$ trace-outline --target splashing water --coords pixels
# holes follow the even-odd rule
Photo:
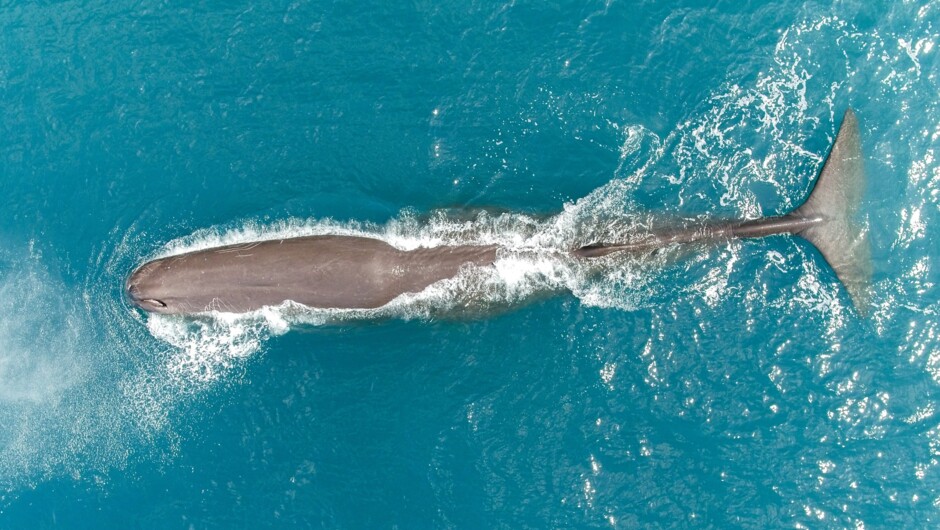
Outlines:
[[[801,200],[834,130],[818,130],[841,113],[853,88],[853,79],[871,79],[872,99],[907,111],[918,107],[929,124],[939,123],[936,97],[923,104],[915,95],[936,92],[932,26],[937,10],[934,3],[902,34],[857,28],[839,17],[811,17],[781,31],[770,62],[751,80],[730,76],[664,138],[637,124],[606,122],[618,138],[612,180],[547,219],[521,214],[433,212],[424,216],[407,210],[385,224],[292,219],[267,224],[253,220],[201,230],[162,246],[151,258],[248,241],[320,234],[341,234],[379,238],[401,249],[452,244],[497,244],[503,248],[494,267],[470,270],[374,310],[320,310],[287,303],[245,315],[214,314],[192,318],[133,314],[121,299],[120,287],[133,261],[141,262],[156,244],[140,235],[140,226],[110,234],[117,245],[100,253],[84,290],[69,289],[32,249],[0,255],[0,309],[18,318],[0,321],[0,494],[37,483],[49,477],[103,475],[142,456],[149,461],[174,456],[180,410],[197,393],[227,380],[276,337],[296,326],[317,326],[363,320],[414,319],[485,315],[554,293],[570,293],[585,305],[630,311],[660,304],[664,316],[683,304],[716,308],[730,297],[738,297],[750,316],[772,306],[787,314],[820,316],[830,351],[820,357],[820,378],[826,375],[833,351],[837,353],[846,312],[836,284],[824,282],[825,267],[800,245],[768,246],[735,243],[693,257],[668,252],[636,259],[618,258],[589,267],[562,255],[569,248],[596,241],[616,241],[657,221],[636,198],[645,185],[665,216],[714,212],[731,217],[751,217],[789,210]],[[939,177],[936,153],[937,128],[875,141],[871,153],[909,178],[902,213],[881,218],[892,233],[887,239],[903,273],[877,282],[875,324],[882,334],[906,316],[905,301],[929,319],[911,327],[897,349],[940,381],[940,357],[935,353],[937,305],[919,309],[916,304],[934,294],[938,269],[927,259]],[[878,391],[847,388],[836,391],[848,405],[836,412],[847,422],[876,423],[881,420],[857,405]],[[669,338],[652,334],[641,356],[650,362],[650,381],[663,377]],[[604,482],[592,478],[583,488],[591,506],[604,510]],[[626,380],[613,362],[602,380],[612,388]],[[843,61],[846,51],[868,62],[834,67],[824,61]],[[735,277],[743,263],[761,263],[754,277]],[[829,118],[811,114],[816,100],[829,106]],[[927,435],[935,455],[940,436],[935,428]],[[833,68],[846,80],[823,85],[819,80],[836,78]],[[908,164],[896,146],[911,146]],[[102,328],[91,329],[87,316],[94,315]],[[829,460],[820,465],[821,473],[833,473]],[[922,415],[930,416],[935,407],[928,402]]]
[[[96,348],[97,336],[82,317],[81,298],[43,265],[31,242],[27,251],[13,251],[16,245],[6,244],[0,260],[0,309],[6,315],[17,315],[0,321],[0,465],[0,492],[26,480],[31,483],[60,472],[77,473],[73,462],[83,462],[81,469],[90,473],[106,470],[126,460],[134,429],[121,414],[123,397],[110,383],[117,367],[109,353]]]

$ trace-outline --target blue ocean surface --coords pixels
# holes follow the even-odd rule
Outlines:
[[[940,523],[940,49],[940,4],[936,1],[454,1],[86,1],[0,2],[0,528],[936,528]],[[123,293],[128,273],[149,259],[227,243],[322,233],[365,234],[403,248],[496,242],[507,250],[494,267],[477,269],[369,311],[309,310],[289,304],[244,315],[159,316],[133,309]],[[872,242],[871,310],[861,317],[819,252],[800,238],[782,236],[682,248],[626,259],[598,272],[553,258],[553,251],[629,236],[651,218],[752,218],[789,212],[805,199],[849,107],[858,114],[868,185],[859,216]]]

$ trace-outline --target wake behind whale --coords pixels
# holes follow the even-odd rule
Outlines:
[[[195,314],[207,312],[244,313],[291,302],[312,309],[369,310],[383,307],[400,298],[418,294],[442,282],[451,281],[469,270],[491,270],[510,260],[519,251],[497,241],[401,249],[378,238],[346,234],[323,234],[234,244],[198,250],[153,260],[138,267],[127,280],[126,291],[133,304],[145,311],[164,314]],[[854,113],[848,109],[825,164],[806,202],[786,215],[749,220],[706,220],[636,231],[620,240],[590,242],[570,248],[529,248],[541,258],[588,268],[627,256],[640,256],[679,246],[785,234],[799,235],[817,247],[844,287],[858,311],[866,313],[871,272],[868,235],[853,221],[864,187],[858,123]]]

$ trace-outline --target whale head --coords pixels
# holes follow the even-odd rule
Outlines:
[[[134,306],[147,312],[169,314],[180,312],[175,303],[177,297],[173,283],[167,282],[167,269],[164,265],[164,260],[156,260],[147,263],[136,269],[128,278],[125,285],[125,291],[128,299]]]

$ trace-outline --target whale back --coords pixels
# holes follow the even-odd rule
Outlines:
[[[456,275],[464,264],[487,265],[495,260],[496,247],[439,247],[409,251],[400,250],[379,239],[361,237],[327,235],[301,237],[211,248],[152,261],[140,267],[128,280],[128,293],[136,302],[150,302],[149,310],[162,313],[197,313],[211,310],[238,313],[279,305],[289,300],[314,308],[363,309],[381,307],[401,294],[421,291],[432,283]]]

